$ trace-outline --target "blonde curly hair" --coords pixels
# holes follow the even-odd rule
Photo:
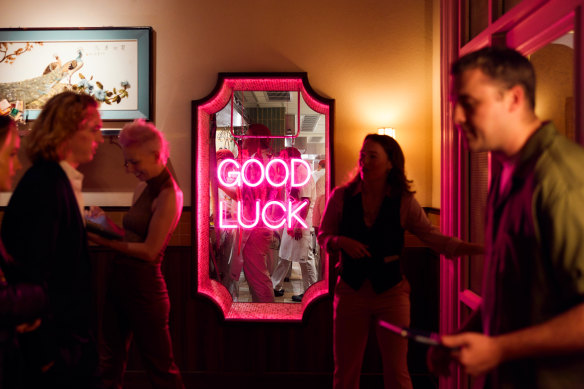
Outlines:
[[[88,107],[93,107],[97,108],[99,104],[94,98],[86,94],[72,92],[66,91],[53,96],[45,105],[37,119],[33,123],[31,132],[27,137],[26,151],[28,156],[33,163],[43,160],[58,162],[60,158],[58,151],[59,146],[64,142],[72,137],[74,133],[78,131],[81,123],[84,120],[86,111]]]

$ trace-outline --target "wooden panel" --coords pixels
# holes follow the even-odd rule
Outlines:
[[[207,298],[193,294],[193,261],[190,247],[169,247],[162,267],[167,283],[171,303],[170,326],[176,361],[183,374],[187,387],[205,388],[234,387],[254,383],[256,387],[272,387],[277,384],[279,388],[306,387],[330,387],[332,383],[333,360],[332,353],[332,298],[325,298],[310,306],[303,322],[293,323],[277,323],[224,321],[218,308]],[[438,330],[438,256],[426,247],[405,249],[406,259],[404,269],[412,285],[412,325],[423,329]],[[409,361],[413,379],[417,388],[433,388],[437,385],[425,367],[425,347],[411,345]],[[374,334],[372,335],[365,356],[363,370],[363,385],[377,387],[382,381],[380,357]],[[101,247],[92,247],[91,254],[94,265],[97,290],[98,308],[103,305],[104,293],[105,263],[114,253]],[[144,388],[147,380],[136,351],[131,350],[125,388]]]

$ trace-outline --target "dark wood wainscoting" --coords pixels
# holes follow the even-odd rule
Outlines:
[[[312,304],[305,315],[303,323],[225,322],[218,308],[208,299],[194,293],[194,275],[192,251],[190,247],[168,247],[163,267],[171,302],[170,326],[176,361],[182,372],[187,388],[325,388],[332,387],[333,358],[332,353],[332,297],[324,298]],[[412,327],[433,330],[438,329],[438,256],[426,247],[407,247],[405,251],[405,271],[412,285]],[[409,364],[415,388],[437,388],[437,380],[429,374],[425,365],[425,347],[410,343]],[[380,356],[373,331],[371,333],[363,367],[362,388],[382,387]],[[112,252],[100,247],[92,247],[91,254],[94,263],[98,313],[103,305],[105,276],[105,263],[113,256]],[[132,349],[126,376],[126,388],[150,388],[136,351]]]

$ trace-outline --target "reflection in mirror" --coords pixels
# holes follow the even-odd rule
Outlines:
[[[314,299],[329,292],[328,259],[316,244],[316,227],[330,188],[330,138],[332,102],[315,94],[308,85],[305,74],[278,75],[273,79],[221,74],[216,91],[209,98],[194,102],[193,111],[196,127],[197,184],[193,194],[198,208],[196,231],[198,254],[198,292],[210,296],[223,311],[227,319],[301,319],[305,307]],[[207,218],[203,209],[209,210]]]
[[[210,277],[219,281],[227,288],[235,302],[299,302],[306,289],[322,278],[320,254],[317,249],[313,221],[314,206],[319,195],[323,197],[326,180],[321,162],[325,160],[325,115],[312,110],[306,103],[298,91],[235,91],[227,105],[216,114],[215,146],[216,150],[216,171],[210,171],[212,185],[218,183],[217,198],[212,192],[211,211],[219,219],[211,218],[211,227],[215,232],[210,236],[214,260],[210,269]]]
[[[575,132],[574,89],[574,35],[571,31],[536,51],[529,57],[536,71],[536,113],[541,119],[553,121],[558,131],[575,141]]]

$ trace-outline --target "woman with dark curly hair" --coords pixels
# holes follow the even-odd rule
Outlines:
[[[347,184],[335,189],[328,200],[319,230],[318,242],[330,252],[340,256],[340,271],[334,294],[334,329],[333,336],[335,368],[334,373],[334,388],[358,388],[363,356],[371,323],[381,319],[402,326],[408,326],[410,318],[409,284],[401,272],[400,258],[404,244],[404,231],[408,230],[437,251],[449,257],[454,257],[467,254],[482,253],[483,247],[442,235],[436,227],[432,226],[414,196],[404,170],[405,160],[399,144],[392,138],[385,135],[370,134],[365,137],[359,156],[359,173]],[[412,384],[407,367],[407,341],[387,331],[383,330],[376,323],[376,333],[383,361],[385,388],[411,388]]]

